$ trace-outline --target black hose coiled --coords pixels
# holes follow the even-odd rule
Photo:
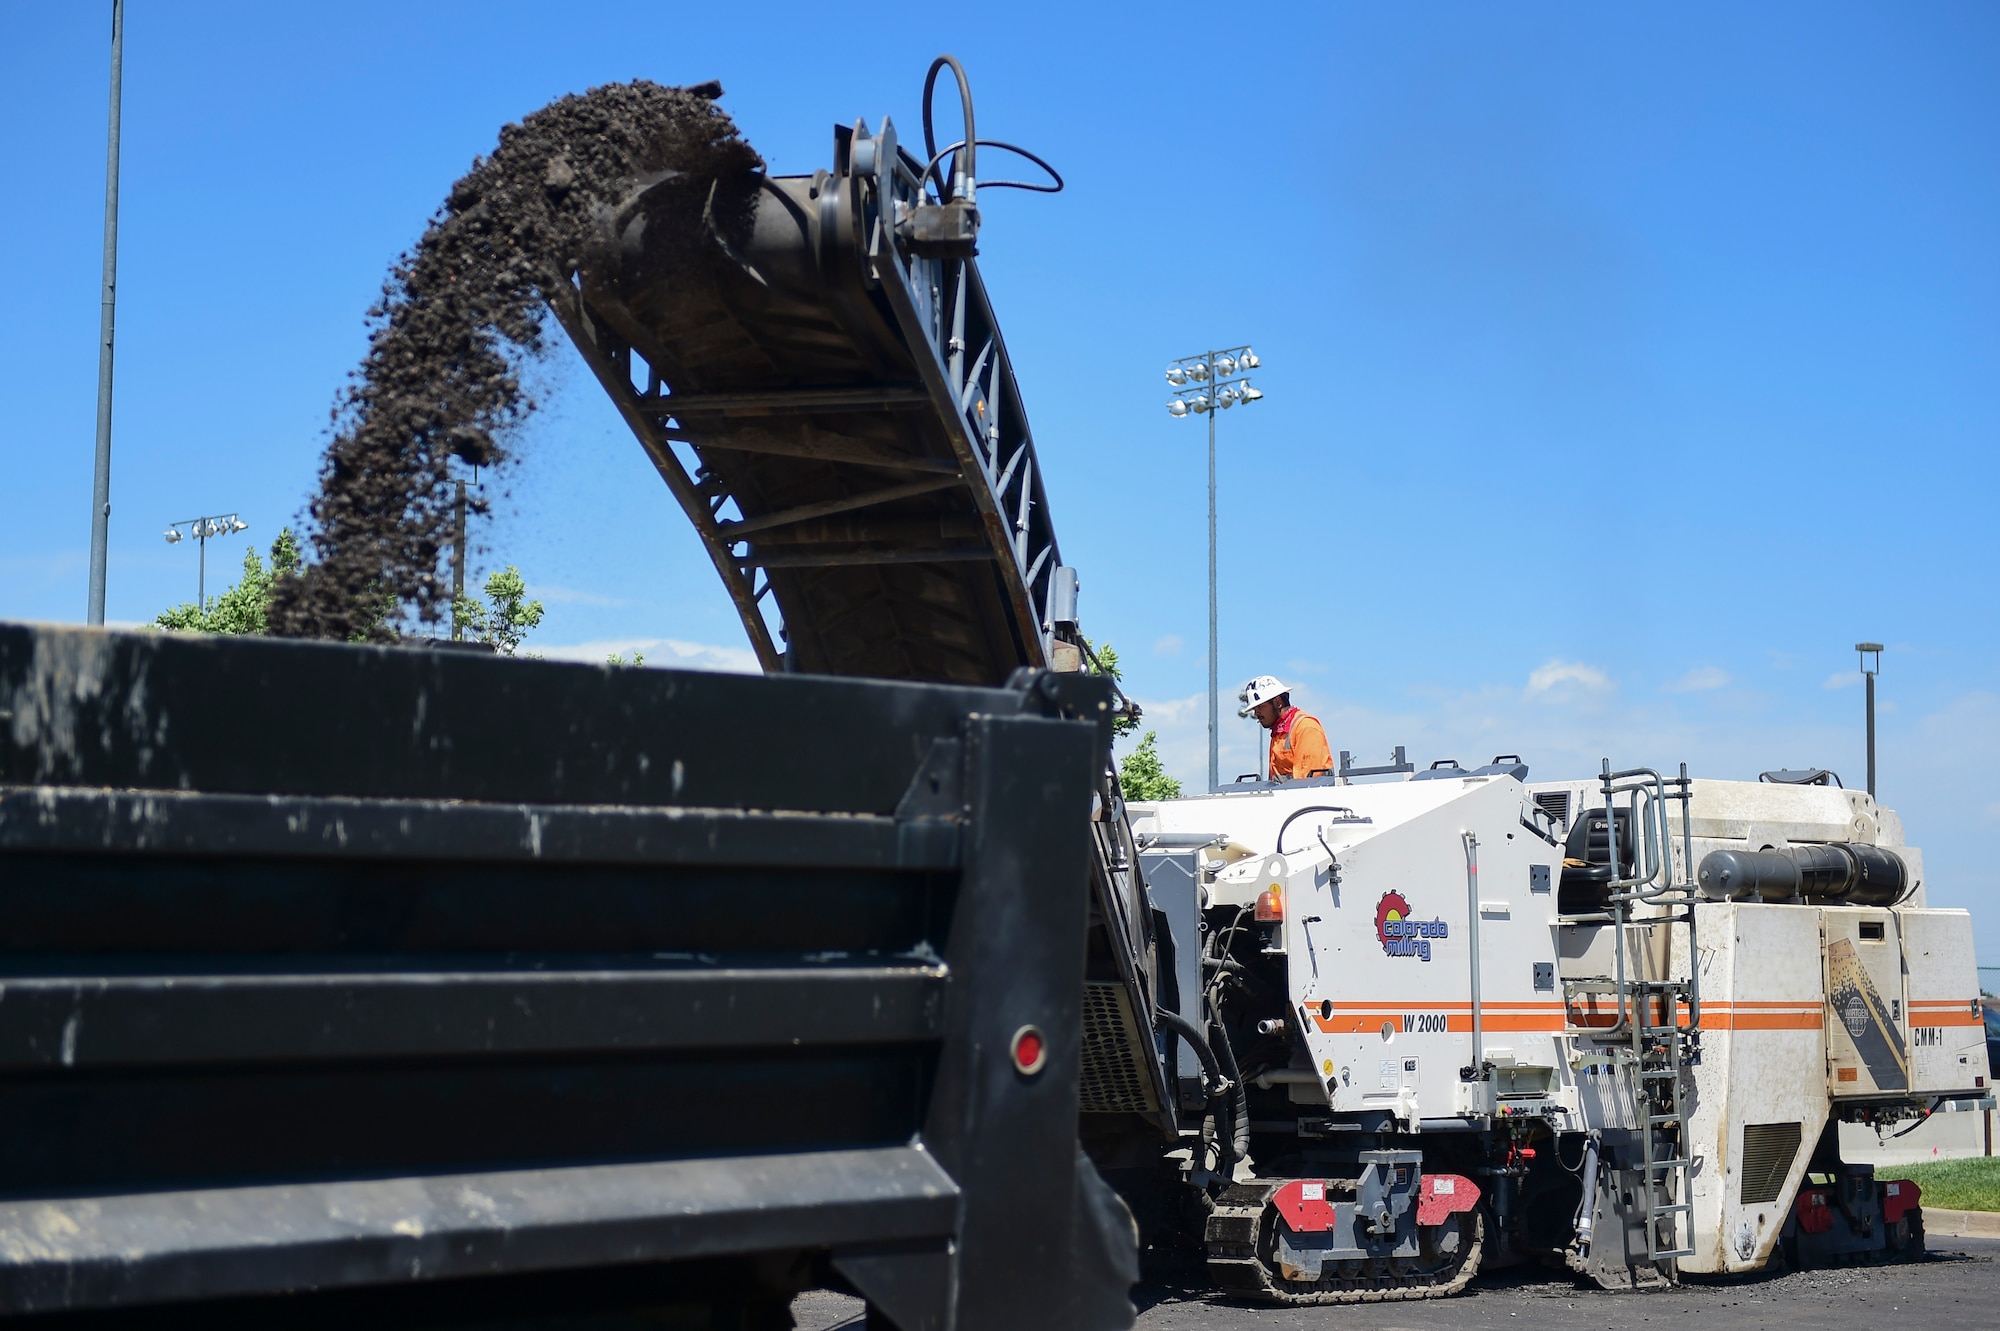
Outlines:
[[[1155,1009],[1155,1026],[1170,1031],[1187,1042],[1197,1055],[1208,1078],[1211,1099],[1227,1088],[1230,1095],[1231,1129],[1219,1172],[1225,1179],[1233,1178],[1235,1163],[1247,1157],[1250,1137],[1247,1094],[1225,1032],[1217,1021],[1212,1027],[1219,1039],[1212,1043],[1191,1023],[1177,1014],[1164,1009]]]
[[[1232,1122],[1230,1170],[1224,1171],[1226,1178],[1233,1178],[1234,1162],[1247,1158],[1249,1152],[1250,1124],[1246,1090],[1226,1030],[1221,1026],[1219,1011],[1214,1014],[1212,1025],[1218,1037],[1215,1044],[1232,1088],[1231,1106]]]
[[[1154,1014],[1156,1028],[1167,1029],[1188,1043],[1202,1064],[1211,1088],[1219,1087],[1225,1082],[1224,1074],[1213,1050],[1197,1028],[1176,1013],[1160,1008]]]

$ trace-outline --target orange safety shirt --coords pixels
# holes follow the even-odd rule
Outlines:
[[[1318,719],[1293,706],[1289,707],[1272,729],[1270,744],[1270,775],[1273,780],[1331,774],[1333,770],[1331,751],[1323,726]]]

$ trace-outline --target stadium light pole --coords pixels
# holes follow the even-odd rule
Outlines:
[[[191,528],[188,533],[197,539],[199,547],[197,610],[205,614],[205,548],[207,539],[237,533],[248,529],[248,524],[233,513],[175,521],[170,523],[163,536],[169,545],[178,544],[185,536],[179,529],[184,526]]]
[[[1875,681],[1880,668],[1880,655],[1884,646],[1878,643],[1865,642],[1856,644],[1861,670],[1865,677],[1866,695],[1865,714],[1866,736],[1866,788],[1871,797],[1876,796],[1876,735],[1875,712]],[[1868,659],[1874,657],[1872,665]]]
[[[1262,363],[1248,345],[1178,359],[1164,372],[1175,393],[1166,408],[1177,420],[1200,415],[1208,419],[1208,790],[1219,789],[1219,679],[1217,553],[1216,417],[1220,411],[1263,399],[1264,394],[1250,383],[1247,372],[1258,369]]]
[[[122,74],[123,0],[113,0],[107,172],[100,321],[100,349],[87,616],[87,624],[98,627],[104,624],[108,549],[112,398]]]

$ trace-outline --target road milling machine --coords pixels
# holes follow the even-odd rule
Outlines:
[[[1175,940],[1182,1017],[1202,1025],[1231,1094],[1218,1097],[1198,1047],[1175,1051],[1180,1103],[1202,1126],[1182,1169],[1204,1192],[1198,1216],[1208,1271],[1222,1288],[1284,1302],[1329,1302],[1451,1293],[1482,1264],[1558,1260],[1612,1288],[1834,1260],[1885,1259],[1922,1250],[1918,1188],[1840,1159],[1840,1123],[1894,1132],[1950,1101],[1989,1097],[1968,914],[1926,907],[1921,852],[1905,844],[1899,818],[1868,795],[1823,784],[1699,780],[1608,768],[1596,780],[1529,783],[1525,765],[1506,756],[1471,772],[1449,763],[1387,783],[1346,783],[1338,775],[1131,807],[1145,878]]]
[[[1917,1190],[1838,1159],[1837,1122],[1894,1126],[1948,1098],[1984,1096],[1974,965],[1965,914],[1925,908],[1920,858],[1873,799],[1832,788],[1667,779],[1642,771],[1531,786],[1517,761],[1367,785],[1325,778],[1126,808],[1111,760],[1108,734],[1090,809],[1093,863],[1079,1061],[1079,1140],[1132,1207],[1154,1253],[1188,1255],[1228,1291],[1281,1302],[1350,1302],[1454,1293],[1483,1265],[1543,1256],[1625,1287],[1793,1260],[1890,1255],[1921,1245]],[[941,57],[925,89],[921,154],[886,121],[835,127],[829,166],[808,175],[644,179],[604,214],[604,236],[549,303],[702,540],[765,671],[1031,687],[1090,664],[1021,392],[975,257],[981,233],[979,162],[1009,146],[978,138],[964,72]],[[930,103],[945,70],[958,84],[963,135],[940,146]]]

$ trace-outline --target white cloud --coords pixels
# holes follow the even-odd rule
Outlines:
[[[1586,692],[1597,693],[1611,689],[1611,681],[1601,669],[1581,662],[1567,662],[1552,658],[1530,674],[1526,692],[1531,696],[1545,694],[1571,686]]]
[[[617,638],[562,645],[532,645],[531,649],[550,659],[601,664],[613,653],[628,657],[636,651],[644,654],[647,666],[751,674],[762,673],[755,655],[749,648],[706,644],[661,638]]]
[[[1864,681],[1859,671],[1839,671],[1828,676],[1823,682],[1822,687],[1829,690],[1837,690],[1860,685]]]
[[[1180,655],[1185,645],[1184,640],[1178,635],[1169,634],[1161,637],[1153,644],[1153,652],[1156,656],[1175,657]]]
[[[1324,673],[1328,668],[1323,664],[1306,660],[1291,660],[1286,663],[1286,669],[1298,675],[1304,675]]]
[[[1663,685],[1663,691],[1681,693],[1709,691],[1726,687],[1731,681],[1731,676],[1719,667],[1709,666],[1700,666],[1691,669],[1679,678]]]

